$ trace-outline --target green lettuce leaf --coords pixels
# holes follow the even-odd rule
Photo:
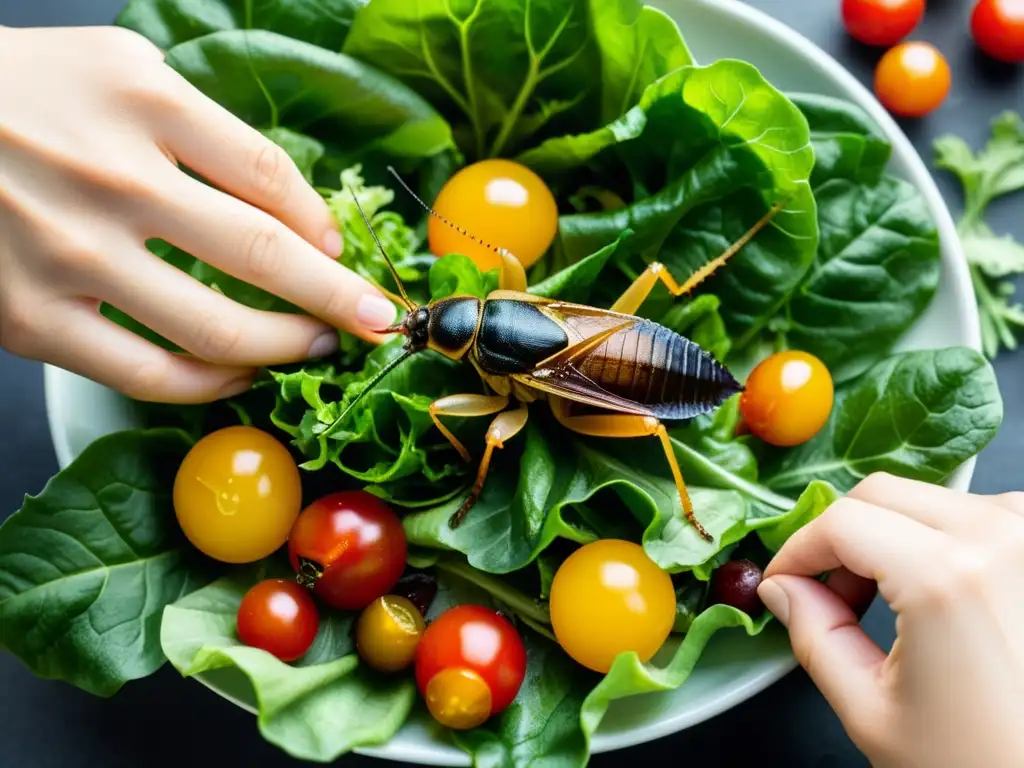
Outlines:
[[[158,642],[163,608],[211,581],[213,567],[192,548],[177,525],[172,500],[173,476],[193,441],[178,430],[143,430],[115,433],[95,440],[70,464],[50,480],[39,495],[26,498],[23,507],[0,526],[0,647],[14,654],[38,677],[63,680],[100,697],[114,695],[126,682],[153,674],[165,661]]]
[[[336,51],[340,49],[358,9],[364,4],[364,0],[129,0],[116,19],[116,24],[137,31],[164,50],[211,33],[230,30],[263,29]]]
[[[382,744],[394,735],[406,720],[416,700],[415,682],[408,676],[383,676],[361,664],[350,637],[354,614],[328,614],[322,617],[317,642],[297,664],[287,664],[265,651],[243,645],[236,635],[236,616],[241,599],[255,581],[252,569],[221,579],[165,608],[159,643],[170,662],[185,678],[226,667],[240,671],[252,686],[258,705],[257,725],[263,737],[297,759],[328,763],[357,747]]]
[[[571,0],[567,2],[515,0],[485,0],[451,3],[440,0],[375,0],[360,11],[344,46],[345,53],[388,72],[422,93],[451,123],[461,151],[472,160],[506,155],[545,138],[588,129],[596,122],[617,118],[651,81],[692,61],[676,25],[664,14],[644,7],[638,0]]]
[[[962,347],[901,353],[880,362],[849,387],[839,391],[828,423],[813,439],[790,450],[772,452],[761,468],[764,483],[778,493],[797,493],[814,480],[825,480],[844,493],[873,471],[934,483],[941,483],[966,460],[980,452],[997,433],[1004,412],[994,369],[980,353]]]

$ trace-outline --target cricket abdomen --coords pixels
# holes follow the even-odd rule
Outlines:
[[[618,396],[645,406],[659,419],[688,419],[714,409],[743,389],[726,369],[696,343],[652,321],[639,318],[632,326],[616,333],[576,364],[582,373],[602,388]]]

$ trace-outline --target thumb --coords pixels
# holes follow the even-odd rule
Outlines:
[[[842,721],[848,732],[861,734],[875,730],[869,723],[877,721],[884,700],[877,680],[881,664],[886,660],[886,653],[870,639],[859,625],[857,616],[847,603],[825,584],[808,577],[789,575],[778,575],[765,580],[759,585],[758,593],[765,605],[788,629],[794,655]]]

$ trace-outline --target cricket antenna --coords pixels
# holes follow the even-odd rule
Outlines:
[[[362,209],[354,190],[355,189],[349,188],[356,206],[368,229],[375,243],[384,259],[391,274],[399,290],[401,301],[409,311],[413,311],[417,308],[416,304],[411,301],[400,278],[396,269],[388,256],[363,209]]]
[[[385,365],[363,388],[348,405],[345,409],[321,435],[323,437],[327,437],[334,433],[342,424],[355,405],[367,394],[377,386],[383,378],[414,353],[412,350],[407,350],[401,355]]]
[[[425,211],[438,219],[456,231],[480,245],[493,251],[500,255],[507,254],[511,255],[507,250],[490,244],[475,236],[438,213],[424,202],[408,185],[399,175],[395,169],[389,165],[387,169],[396,179],[411,197],[418,202]]]

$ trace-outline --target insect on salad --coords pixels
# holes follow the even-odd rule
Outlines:
[[[1002,403],[992,367],[979,351],[958,345],[916,348],[910,332],[934,302],[943,272],[939,235],[926,196],[890,169],[891,143],[860,106],[838,97],[783,91],[750,63],[735,59],[696,61],[673,17],[638,0],[273,0],[128,0],[117,22],[156,43],[175,73],[278,145],[324,201],[345,241],[338,263],[378,287],[397,309],[378,344],[338,331],[339,349],[328,356],[260,369],[248,391],[214,403],[186,406],[128,401],[101,387],[50,371],[55,413],[72,413],[65,466],[0,526],[0,646],[33,672],[105,698],[166,665],[254,712],[254,731],[295,759],[327,763],[365,749],[398,761],[585,768],[593,751],[676,722],[756,689],[783,664],[784,632],[756,595],[765,567],[788,539],[874,471],[941,484],[989,443],[1002,421]],[[301,309],[165,241],[146,242],[153,255],[234,301],[265,312],[295,313]],[[171,351],[173,343],[106,303],[99,310],[111,321]],[[714,3],[672,0],[698,16]]]

